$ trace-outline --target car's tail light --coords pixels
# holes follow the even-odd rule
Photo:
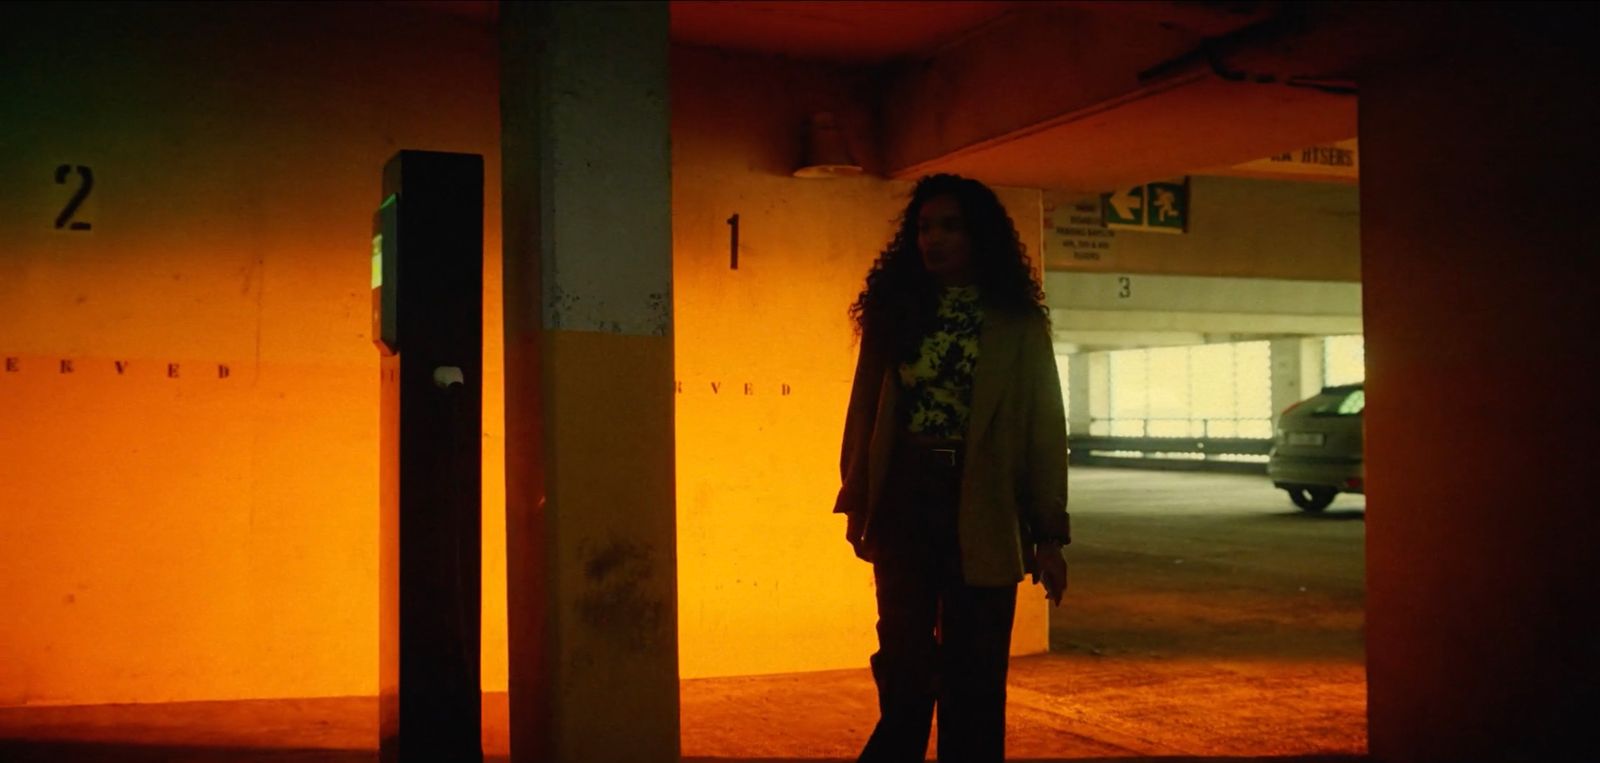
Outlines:
[[[1364,489],[1364,480],[1360,477],[1351,477],[1346,480],[1345,487],[1348,489]]]

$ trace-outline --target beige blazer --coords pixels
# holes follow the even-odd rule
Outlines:
[[[1070,543],[1070,525],[1067,511],[1067,431],[1059,379],[1048,326],[1042,316],[1005,313],[991,308],[986,310],[979,336],[979,355],[975,371],[958,513],[958,530],[963,574],[968,585],[999,586],[1016,584],[1033,566],[1033,544],[1051,538]],[[834,512],[864,516],[863,548],[870,559],[878,536],[872,523],[883,500],[883,489],[900,423],[898,413],[901,389],[893,365],[877,359],[872,337],[863,337],[847,413],[841,458],[841,486]]]

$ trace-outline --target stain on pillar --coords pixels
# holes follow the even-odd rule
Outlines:
[[[586,547],[582,552],[584,575],[584,591],[578,602],[578,611],[582,624],[598,636],[640,653],[658,646],[667,606],[653,590],[652,573],[656,566],[655,555],[649,547],[624,540],[611,540],[598,548]]]

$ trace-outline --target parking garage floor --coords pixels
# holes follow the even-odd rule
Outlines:
[[[1021,761],[1150,760],[1154,761],[1359,760],[1366,750],[1365,679],[1362,638],[1364,498],[1345,494],[1320,516],[1302,513],[1260,476],[1078,467],[1071,474],[1071,495],[1076,541],[1070,550],[1071,580],[1066,603],[1051,615],[1051,654],[1013,659],[1009,698],[1008,759]],[[124,761],[353,763],[375,760],[376,700],[371,698],[322,699],[83,707],[0,709],[0,761]],[[834,672],[684,681],[682,685],[682,750],[689,761],[782,761],[853,760],[876,718],[875,693],[866,669]],[[503,760],[508,748],[504,693],[485,697],[485,752]]]

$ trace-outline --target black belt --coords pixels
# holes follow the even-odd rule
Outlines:
[[[952,468],[959,466],[963,462],[964,448],[960,442],[927,444],[907,443],[903,446],[908,454],[918,462],[941,467]]]

